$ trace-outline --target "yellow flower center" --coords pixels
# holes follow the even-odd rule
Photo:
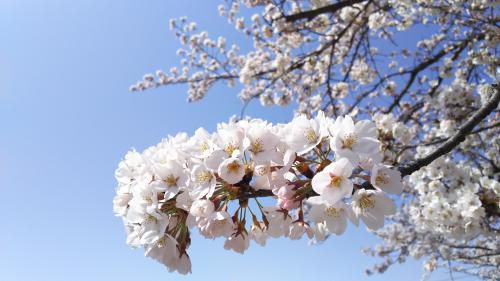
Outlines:
[[[199,145],[199,149],[201,153],[203,153],[209,150],[209,146],[207,142],[203,142],[203,143]]]
[[[229,173],[237,173],[241,166],[238,162],[238,160],[237,162],[236,160],[228,164],[227,168]]]
[[[177,186],[177,182],[179,178],[177,177],[172,176],[174,175],[169,175],[165,180],[166,183],[168,187],[173,187]]]
[[[252,141],[251,148],[249,149],[253,154],[257,154],[264,151],[263,146],[264,148],[263,142],[262,140],[258,138],[253,143]]]
[[[225,147],[224,151],[227,153],[228,157],[230,157],[234,154],[233,153],[237,148],[234,144],[230,143]]]
[[[224,219],[222,220],[215,220],[215,224],[218,226],[222,226],[226,224],[228,222]]]
[[[330,177],[330,186],[333,187],[339,188],[343,180],[344,179],[340,176],[336,176],[338,175],[331,174]]]
[[[157,220],[154,216],[150,215],[149,215],[145,218],[144,222],[147,223],[156,223],[157,221]]]
[[[342,140],[342,144],[343,148],[352,149],[353,145],[357,142],[357,136],[353,133],[349,133],[351,134],[346,134]]]
[[[212,174],[208,171],[202,171],[196,175],[196,179],[198,183],[204,183],[209,182],[212,178]]]
[[[378,185],[382,185],[390,183],[389,182],[388,176],[384,173],[383,172],[379,172],[376,177],[375,179],[375,183]]]
[[[270,167],[268,166],[261,166],[256,169],[256,171],[259,176],[263,176],[269,173],[270,169]]]
[[[325,209],[325,213],[329,216],[338,217],[340,216],[341,210],[335,208],[330,206]]]
[[[317,141],[318,137],[316,133],[313,129],[308,129],[310,130],[306,131],[304,135],[308,143],[311,144],[315,143]]]
[[[375,200],[370,197],[370,195],[362,195],[358,202],[359,202],[359,206],[364,210],[365,209],[370,209],[374,207],[375,205]]]
[[[158,240],[157,245],[158,248],[162,248],[166,246],[166,240],[164,236]]]

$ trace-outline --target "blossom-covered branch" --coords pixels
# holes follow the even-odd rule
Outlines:
[[[304,19],[311,20],[315,17],[327,13],[334,13],[340,10],[345,7],[354,5],[355,4],[367,1],[368,0],[344,0],[333,4],[325,6],[315,9],[297,13],[285,16],[286,22],[291,22]]]
[[[409,165],[399,168],[399,170],[403,176],[409,175],[432,162],[436,159],[450,152],[459,144],[464,141],[467,135],[472,132],[473,128],[478,124],[493,111],[497,109],[500,101],[500,85],[496,84],[491,87],[491,96],[481,108],[477,112],[472,115],[470,119],[460,126],[455,134],[447,140],[435,150],[424,158],[418,159]]]
[[[287,237],[291,239],[298,239],[305,234],[317,240],[324,240],[329,233],[339,235],[345,231],[348,221],[357,226],[360,219],[369,229],[376,230],[384,226],[384,217],[395,213],[396,205],[384,192],[399,194],[402,190],[401,176],[398,171],[381,163],[381,151],[375,124],[367,120],[355,122],[348,116],[331,119],[320,112],[316,118],[310,119],[302,115],[287,124],[274,125],[258,119],[245,120],[228,124],[219,124],[217,132],[212,135],[200,128],[192,138],[182,134],[166,139],[156,146],[146,149],[143,153],[129,152],[116,171],[116,177],[119,184],[114,202],[115,213],[122,218],[128,233],[127,243],[135,247],[144,246],[147,255],[166,265],[169,269],[184,273],[192,271],[187,249],[190,245],[190,231],[195,227],[207,238],[225,237],[226,241],[224,247],[242,254],[248,247],[250,239],[263,246],[269,237]],[[274,204],[265,206],[257,198],[271,196],[276,200]],[[370,182],[370,189],[365,189],[362,184],[365,180]],[[252,218],[252,226],[247,225],[247,216]],[[252,197],[257,204],[250,204]]]
[[[500,134],[498,105],[498,93],[489,93],[490,85],[498,82],[499,48],[499,11],[494,0],[424,0],[410,1],[388,0],[316,0],[294,1],[270,0],[231,0],[218,7],[219,14],[248,38],[247,42],[238,42],[250,48],[242,48],[221,36],[214,38],[184,17],[170,21],[170,27],[182,46],[177,53],[181,64],[168,70],[146,75],[129,88],[134,92],[176,84],[187,84],[189,101],[201,100],[216,83],[224,83],[236,90],[244,105],[241,116],[250,102],[257,100],[264,106],[296,105],[295,113],[309,120],[321,110],[328,117],[375,120],[380,152],[375,162],[399,168],[404,177],[404,188],[396,214],[386,218],[393,222],[374,232],[384,243],[368,252],[383,259],[371,272],[383,272],[393,264],[407,259],[425,257],[424,268],[430,272],[439,267],[494,280],[498,279],[498,239],[500,184]],[[249,204],[248,210],[260,210],[259,197],[280,198],[280,207],[303,206],[291,212],[272,213],[277,218],[311,219],[318,209],[309,206],[324,196],[316,183],[328,166],[338,162],[336,150],[323,144],[306,156],[293,149],[298,154],[289,170],[297,179],[287,179],[290,186],[277,193],[270,189],[256,189],[254,180],[259,174],[243,172],[243,179],[221,193],[213,203],[215,209],[222,207],[226,199],[236,206]],[[375,192],[377,188],[368,177],[374,170],[356,171],[355,162],[350,177],[354,194]],[[185,239],[177,241],[181,250],[187,248],[189,231],[180,226],[167,229],[168,235]],[[187,208],[177,213],[168,203],[168,212],[174,212],[182,221],[191,215]],[[315,234],[328,234],[334,226],[314,228]],[[231,217],[237,217],[236,224],[246,217],[239,208]],[[226,182],[213,166],[214,182]],[[284,163],[270,167],[271,174],[286,168]],[[231,240],[228,247],[233,247],[249,240]],[[294,231],[305,229],[292,222]],[[250,231],[261,231],[260,222]],[[345,200],[353,209],[353,201]]]

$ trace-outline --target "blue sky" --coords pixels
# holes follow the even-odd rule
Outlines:
[[[168,28],[168,18],[185,15],[196,21],[213,35],[234,34],[233,28],[217,15],[216,7],[219,1],[127,0],[46,1],[2,0],[0,4],[0,208],[3,217],[0,234],[0,280],[33,280],[42,281],[75,280],[216,280],[238,281],[251,280],[392,280],[418,280],[421,273],[420,263],[412,262],[392,268],[383,276],[364,277],[364,268],[377,261],[360,253],[360,248],[374,243],[376,239],[361,228],[352,228],[343,236],[334,238],[319,246],[308,246],[307,241],[270,240],[265,248],[254,245],[243,255],[223,250],[223,240],[207,240],[194,235],[190,253],[193,263],[193,274],[186,277],[168,273],[160,264],[143,256],[142,250],[131,250],[125,243],[125,236],[121,220],[113,216],[112,205],[115,183],[113,173],[119,161],[132,146],[141,150],[160,141],[166,135],[186,131],[192,134],[200,125],[213,131],[217,122],[226,121],[233,114],[238,114],[242,105],[232,89],[215,87],[203,102],[187,104],[184,87],[162,88],[137,94],[128,92],[128,87],[145,73],[168,68],[178,62],[175,53],[178,46]],[[277,122],[287,122],[292,116],[292,109],[264,108],[254,102],[247,110],[247,114]],[[435,280],[448,276],[441,272],[430,279]]]

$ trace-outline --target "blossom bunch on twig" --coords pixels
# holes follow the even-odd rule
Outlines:
[[[166,265],[169,270],[185,274],[191,271],[191,265],[187,250],[190,245],[190,231],[196,226],[202,236],[213,239],[219,237],[225,238],[224,248],[242,253],[249,247],[250,239],[263,246],[270,237],[287,237],[291,239],[298,239],[305,235],[316,240],[322,240],[331,233],[339,235],[345,231],[348,221],[357,226],[360,218],[369,229],[375,230],[384,226],[384,217],[395,213],[395,203],[386,196],[385,192],[398,194],[402,191],[401,176],[398,171],[380,163],[383,157],[377,137],[378,133],[374,122],[366,120],[355,122],[348,116],[331,119],[321,112],[314,118],[310,119],[303,115],[295,118],[288,124],[272,124],[260,119],[243,120],[227,124],[219,124],[216,132],[211,134],[200,127],[191,138],[184,133],[166,139],[140,153],[131,150],[119,165],[115,175],[118,182],[117,194],[113,202],[116,215],[122,217],[127,233],[127,243],[134,247],[144,247],[147,255]]]

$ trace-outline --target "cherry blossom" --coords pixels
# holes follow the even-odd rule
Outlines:
[[[332,205],[340,201],[344,197],[352,195],[353,185],[349,178],[351,176],[353,167],[347,158],[342,158],[330,164],[314,176],[311,182],[313,190],[319,194],[325,201]]]
[[[177,84],[186,84],[188,101],[204,99],[214,85],[225,84],[245,103],[238,122],[219,125],[213,134],[199,128],[192,137],[181,133],[141,152],[131,150],[119,164],[115,174],[118,184],[113,204],[114,213],[124,219],[128,243],[135,247],[143,246],[147,252],[172,270],[187,273],[190,266],[188,253],[190,231],[198,228],[205,237],[228,236],[225,247],[242,252],[254,241],[259,244],[276,237],[300,238],[306,235],[320,241],[342,232],[344,221],[348,224],[361,219],[383,243],[366,251],[382,260],[367,273],[384,273],[392,264],[405,262],[409,257],[421,258],[428,273],[440,267],[490,280],[498,280],[498,246],[499,150],[498,13],[495,1],[437,0],[400,1],[392,0],[320,0],[298,1],[232,0],[218,6],[216,11],[245,38],[236,44],[224,36],[213,37],[185,17],[171,20],[169,24],[180,44],[180,65],[147,74],[129,88],[139,91]],[[244,119],[246,105],[254,101],[266,106],[294,106],[296,116],[289,124],[273,124],[262,119]],[[206,217],[190,215],[192,203],[201,200],[213,202],[214,211]],[[354,211],[356,219],[340,216],[324,217],[327,206]],[[164,236],[175,241],[177,252],[165,248],[159,234],[168,220]],[[275,204],[261,204],[259,197],[272,197]],[[318,197],[322,204],[309,203]]]
[[[402,190],[401,176],[399,171],[390,168],[381,164],[373,165],[370,181],[373,186],[385,192],[400,194]]]
[[[384,220],[385,216],[391,215],[395,213],[396,207],[392,200],[384,196],[381,191],[367,190],[358,190],[353,196],[353,208],[354,212],[358,218],[360,218],[369,229],[374,230],[380,229],[384,224]]]
[[[371,227],[363,216],[370,212],[376,216],[378,222],[391,212],[378,212],[387,208],[393,209],[392,201],[385,201],[381,191],[373,198],[374,211],[368,211],[365,203],[358,204],[356,199],[349,203],[351,195],[356,189],[355,197],[367,188],[376,188],[393,192],[401,180],[390,167],[377,164],[364,170],[358,166],[354,175],[354,167],[349,160],[333,151],[329,144],[337,136],[332,136],[328,128],[348,118],[342,116],[335,120],[320,114],[312,118],[304,116],[293,119],[289,124],[271,124],[258,119],[242,120],[220,125],[213,135],[200,128],[191,137],[184,133],[168,137],[157,145],[145,149],[142,154],[131,150],[119,165],[115,174],[118,182],[117,193],[113,205],[116,215],[122,217],[127,231],[127,242],[134,247],[144,246],[147,255],[164,264],[170,270],[185,274],[192,270],[188,252],[191,232],[197,229],[202,236],[211,239],[225,236],[224,248],[242,253],[250,246],[250,240],[263,247],[270,238],[285,237],[296,240],[305,236],[311,239],[324,240],[330,232],[341,236],[349,222],[358,225],[358,215]],[[288,134],[295,125],[301,132],[314,131],[315,137],[314,142],[309,142],[304,134]],[[257,200],[260,196],[274,198],[275,205],[265,206]],[[381,153],[379,145],[373,145],[371,151],[363,150],[361,155],[377,155]],[[358,128],[374,128],[372,121],[364,120],[355,124],[363,124]],[[351,206],[364,206],[362,214],[353,212]],[[360,178],[371,186],[365,187],[359,182]],[[370,172],[376,181],[370,184]],[[353,150],[352,156],[359,150]],[[386,203],[390,206],[378,206]],[[369,199],[359,199],[363,202]]]

